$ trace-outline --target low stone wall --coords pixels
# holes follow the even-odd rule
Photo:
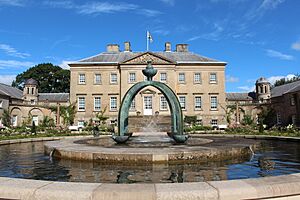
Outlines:
[[[293,200],[300,199],[300,173],[296,174],[261,178],[224,181],[209,181],[209,182],[161,184],[117,184],[95,183],[84,183],[62,182],[42,181],[0,177],[0,199],[32,199],[37,200],[41,199],[46,200],[66,199],[67,200],[83,200],[87,199],[92,200],[162,200],[211,200],[228,200],[243,199],[247,200],[256,199]],[[5,141],[0,141],[0,144],[5,144],[36,141],[51,140],[56,140],[61,138],[39,138],[32,139]],[[255,136],[251,138],[267,139],[271,137]],[[279,139],[290,140],[286,137],[275,138]],[[292,137],[291,140],[299,140]]]

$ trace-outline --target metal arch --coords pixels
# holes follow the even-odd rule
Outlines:
[[[171,114],[171,121],[172,125],[171,128],[172,132],[171,135],[174,140],[179,143],[183,143],[187,140],[188,136],[183,134],[183,119],[181,107],[179,101],[174,93],[170,87],[165,84],[160,82],[149,80],[141,82],[135,84],[128,90],[123,98],[120,108],[118,116],[118,133],[112,137],[118,143],[124,143],[129,139],[130,135],[128,131],[128,115],[130,106],[132,101],[138,92],[144,88],[148,86],[152,86],[156,88],[162,92],[166,98],[170,108]]]

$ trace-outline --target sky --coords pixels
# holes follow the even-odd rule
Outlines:
[[[296,0],[131,0],[117,0],[86,0],[0,0],[0,82],[10,84],[16,75],[37,64],[49,62],[67,68],[67,63],[95,55],[106,50],[106,44],[119,44],[123,50],[125,41],[131,41],[132,51],[146,51],[146,32],[150,31],[153,41],[150,45],[150,51],[163,51],[165,42],[171,42],[174,51],[176,44],[183,43],[189,44],[189,51],[211,58],[228,63],[225,70],[227,92],[248,92],[254,90],[255,81],[260,77],[266,77],[272,83],[278,79],[300,73],[300,1]]]

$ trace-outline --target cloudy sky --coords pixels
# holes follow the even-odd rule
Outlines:
[[[146,30],[150,31],[154,40],[151,44],[151,51],[160,51],[164,49],[164,42],[170,41],[174,50],[176,43],[188,43],[190,51],[215,59],[228,62],[226,69],[226,90],[240,92],[252,90],[255,80],[262,76],[268,78],[272,81],[282,77],[289,77],[300,72],[300,1],[296,0],[153,0],[111,1],[87,0],[0,0],[0,82],[9,83],[17,74],[38,63],[49,62],[63,66],[68,62],[78,60],[105,51],[107,43],[118,43],[123,48],[123,41],[130,41],[133,51],[146,51]]]

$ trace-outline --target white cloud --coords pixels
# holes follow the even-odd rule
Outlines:
[[[158,30],[154,30],[153,33],[160,35],[161,35],[165,36],[170,34],[170,31],[162,29],[156,29]]]
[[[8,55],[15,57],[21,58],[25,58],[30,56],[31,55],[27,53],[23,53],[19,52],[14,48],[9,45],[5,44],[0,44],[0,50],[2,50]]]
[[[295,50],[300,51],[300,40],[296,42],[291,45],[291,48]]]
[[[138,14],[140,14],[149,17],[157,16],[157,15],[161,14],[161,12],[156,10],[147,9],[143,8],[138,5],[134,4],[121,2],[117,3],[105,2],[90,2],[83,4],[77,4],[70,0],[63,0],[59,1],[44,1],[45,5],[57,8],[70,9],[75,10],[77,13],[85,15],[96,15],[102,13],[110,13],[127,12],[132,11]]]
[[[175,0],[159,0],[162,2],[171,6],[174,6],[175,4]]]
[[[244,92],[251,92],[255,91],[255,86],[254,85],[252,86],[242,86],[238,87],[238,89]]]
[[[224,33],[224,28],[221,24],[217,23],[214,23],[213,27],[213,31],[212,32],[203,34],[189,38],[187,41],[192,41],[200,39],[204,39],[209,40],[217,41],[224,37],[223,31]]]
[[[0,82],[8,85],[12,85],[11,84],[14,79],[15,81],[16,75],[0,75]]]
[[[34,65],[34,63],[32,62],[24,61],[8,60],[0,60],[0,69],[18,68],[26,67],[30,67]]]
[[[237,82],[239,82],[239,78],[228,75],[226,77],[226,82],[232,83]]]
[[[278,59],[285,60],[294,60],[294,57],[291,55],[284,54],[280,52],[274,50],[268,49],[266,51],[268,56],[271,57],[280,58]]]
[[[279,5],[285,2],[285,0],[263,0],[262,2],[257,8],[249,10],[250,11],[246,13],[246,18],[249,20],[259,19],[263,17],[267,11],[276,9]]]
[[[24,6],[25,4],[24,0],[0,0],[0,6]]]
[[[278,80],[283,79],[281,78],[290,79],[296,76],[293,74],[289,74],[285,76],[272,76],[266,79],[272,84],[273,84]]]

